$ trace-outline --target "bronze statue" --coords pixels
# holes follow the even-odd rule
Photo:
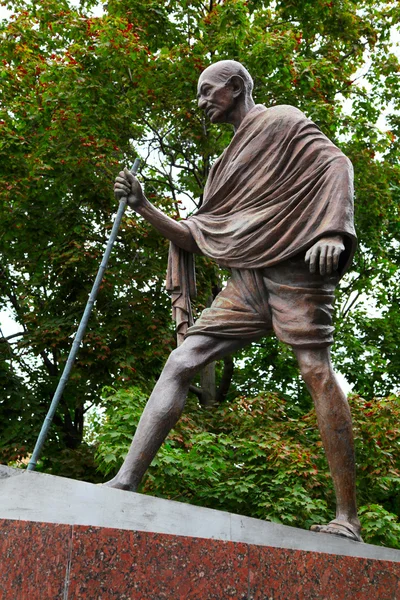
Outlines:
[[[265,107],[254,103],[252,96],[253,81],[247,70],[237,61],[219,61],[201,73],[198,84],[198,103],[212,123],[231,123],[236,132],[230,144],[212,167],[204,192],[203,204],[196,214],[183,222],[176,222],[157,209],[147,200],[137,179],[126,169],[117,176],[114,189],[116,196],[127,195],[129,205],[171,241],[167,282],[172,293],[179,345],[171,354],[145,408],[127,456],[118,474],[107,486],[135,491],[160,446],[181,415],[192,378],[208,363],[219,359],[272,332],[293,348],[303,378],[314,402],[320,431],[334,484],[337,502],[336,518],[328,525],[314,525],[311,529],[361,541],[355,491],[355,464],[351,417],[346,397],[337,382],[331,366],[330,349],[333,340],[332,309],[335,287],[352,259],[356,244],[353,222],[353,173],[350,161],[302,112],[291,106]],[[190,293],[194,286],[191,258],[192,253],[205,254],[232,271],[226,286],[191,327]]]

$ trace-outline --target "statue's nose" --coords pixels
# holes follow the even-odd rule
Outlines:
[[[205,99],[200,97],[198,100],[198,105],[200,109],[204,109],[206,107],[206,103]]]

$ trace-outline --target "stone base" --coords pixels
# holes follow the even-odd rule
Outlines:
[[[82,600],[193,600],[278,600],[313,599],[392,600],[400,597],[400,551],[353,542],[333,536],[313,533],[226,513],[36,473],[20,472],[19,476],[0,478],[0,600]]]

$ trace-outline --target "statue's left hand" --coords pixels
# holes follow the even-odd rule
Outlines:
[[[342,236],[339,235],[320,238],[307,252],[305,256],[305,262],[309,263],[309,268],[311,273],[315,273],[318,269],[321,275],[330,274],[338,269],[339,259],[341,254],[345,249]]]

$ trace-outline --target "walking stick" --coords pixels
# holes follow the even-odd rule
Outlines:
[[[120,197],[118,210],[107,245],[94,283],[83,315],[76,334],[65,366],[54,395],[49,409],[40,432],[31,458],[28,465],[27,470],[35,470],[38,458],[45,441],[59,402],[67,382],[85,332],[88,321],[105,271],[114,242],[116,238],[125,209],[127,201],[127,197]],[[132,174],[136,175],[141,161],[137,158],[131,170]]]

